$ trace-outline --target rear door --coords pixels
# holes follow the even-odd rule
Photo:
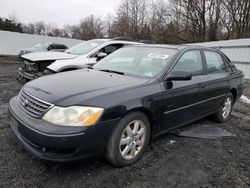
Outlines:
[[[170,81],[172,82],[167,81],[162,83],[163,89],[163,118],[162,131],[168,130],[168,129],[179,126],[197,118],[201,115],[204,110],[200,103],[203,99],[203,96],[201,92],[201,85],[206,82],[206,76],[204,71],[205,69],[202,59],[200,50],[189,50],[184,53],[177,62],[171,71],[188,71],[192,72],[192,79],[184,81]]]
[[[226,63],[222,57],[221,54],[215,51],[208,50],[204,50],[203,52],[203,56],[205,61],[207,77],[207,81],[203,88],[204,96],[206,97],[206,101],[205,105],[206,109],[206,113],[208,113],[216,111],[220,108],[224,100],[230,89],[231,76],[231,72],[226,64]]]

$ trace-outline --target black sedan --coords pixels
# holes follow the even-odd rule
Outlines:
[[[106,156],[107,160],[117,166],[125,166],[136,162],[143,154],[150,139],[154,138],[173,129],[207,116],[212,115],[217,122],[224,122],[229,119],[233,106],[243,93],[244,80],[242,72],[236,69],[224,54],[216,50],[209,48],[186,46],[148,45],[127,47],[119,50],[102,60],[92,68],[62,73],[43,77],[30,82],[23,87],[18,96],[11,99],[9,108],[10,114],[10,124],[14,132],[26,149],[41,159],[61,162],[82,159],[102,154]]]

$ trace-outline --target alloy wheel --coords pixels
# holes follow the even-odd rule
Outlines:
[[[120,153],[123,158],[127,160],[129,160],[133,159],[139,154],[145,143],[146,135],[146,128],[144,124],[141,120],[135,120],[131,122],[125,127],[125,128],[121,136],[120,141]]]
[[[228,117],[231,111],[232,105],[232,101],[230,97],[227,97],[224,103],[222,110],[222,117],[225,119]]]

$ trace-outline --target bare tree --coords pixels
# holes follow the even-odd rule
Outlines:
[[[124,0],[120,6],[119,7],[116,18],[114,22],[114,24],[113,35],[118,36],[128,36],[137,39],[143,38],[147,38],[148,33],[148,4],[143,0]]]
[[[106,38],[113,37],[113,30],[114,16],[110,14],[108,14],[105,19],[104,21],[103,19],[104,25],[104,35]]]
[[[248,0],[236,0],[238,1],[232,0],[224,0],[223,3],[223,4],[226,8],[227,12],[228,10],[227,15],[228,19],[231,26],[231,31],[234,38],[247,37],[249,37],[250,35],[250,1]]]
[[[250,37],[250,0],[163,0],[153,0],[149,1],[141,0],[123,0],[117,10],[115,15],[107,15],[105,19],[98,18],[92,15],[82,19],[79,24],[73,25],[68,25],[60,29],[56,25],[46,24],[42,21],[25,25],[20,23],[15,15],[0,19],[0,29],[14,31],[32,33],[42,35],[69,37],[87,40],[95,38],[107,37],[126,36],[136,39],[147,39],[155,41],[159,43],[172,43],[170,44],[181,43],[209,41],[224,39]]]
[[[35,25],[35,34],[42,35],[46,35],[46,26],[44,22],[42,21],[38,21],[40,22],[37,22],[33,25]]]
[[[72,35],[77,36],[79,37],[76,37],[84,40],[87,40],[95,38],[102,38],[104,34],[103,31],[103,27],[102,22],[100,18],[97,18],[92,15],[91,16],[84,18],[86,19],[81,20],[79,26],[74,27],[73,31],[74,34]]]

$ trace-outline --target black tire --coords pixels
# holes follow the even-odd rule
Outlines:
[[[128,114],[119,121],[119,122],[112,132],[108,142],[106,154],[106,159],[111,163],[118,167],[120,167],[130,165],[136,162],[143,154],[144,153],[149,141],[150,135],[150,123],[146,115],[141,112],[136,111]],[[133,122],[138,120],[142,122],[145,127],[144,144],[138,152],[135,157],[129,160],[125,159],[122,155],[120,149],[120,142],[122,135],[123,133],[124,135],[125,128]]]
[[[212,118],[213,116],[214,121],[221,123],[224,123],[225,122],[230,118],[234,103],[235,103],[234,98],[232,94],[233,93],[229,93],[226,97],[219,111],[214,114],[213,114]],[[223,117],[223,110],[226,100],[228,100],[228,97],[231,101],[231,108],[229,113],[227,117]]]

